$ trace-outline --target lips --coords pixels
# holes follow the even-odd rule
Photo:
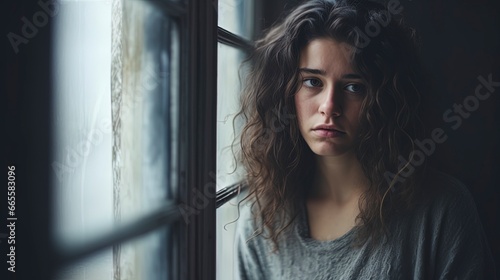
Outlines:
[[[346,133],[336,128],[335,126],[331,125],[318,125],[312,129],[313,133],[320,137],[325,137],[330,138],[339,137],[346,134]]]

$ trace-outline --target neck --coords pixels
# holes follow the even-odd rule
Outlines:
[[[354,154],[348,154],[334,157],[316,156],[317,170],[315,176],[315,180],[313,183],[313,188],[308,196],[314,200],[329,201],[338,204],[343,204],[355,198],[358,198],[370,183],[364,174],[361,165]]]

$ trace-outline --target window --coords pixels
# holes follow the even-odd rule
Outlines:
[[[239,102],[240,92],[243,85],[245,73],[242,63],[253,45],[248,41],[253,35],[254,16],[253,18],[254,1],[228,0],[220,0],[218,8],[219,12],[218,19],[219,30],[218,57],[218,64],[217,135],[217,186],[219,191],[218,200],[229,193],[220,189],[228,188],[231,193],[232,187],[241,180],[241,166],[236,166],[231,147],[234,137],[235,129],[237,134],[241,124],[233,120],[239,108]],[[217,280],[229,280],[234,279],[233,271],[234,267],[233,261],[235,220],[237,219],[237,212],[236,198],[228,201],[217,209]]]
[[[54,119],[55,132],[53,169],[57,179],[54,185],[54,234],[62,248],[70,248],[75,244],[86,244],[106,233],[113,234],[115,228],[140,223],[151,215],[160,212],[166,203],[176,204],[179,185],[177,173],[178,167],[179,88],[180,56],[179,22],[149,1],[61,1],[54,31],[55,44]],[[135,241],[109,246],[95,256],[86,258],[59,272],[57,279],[165,279],[175,279],[173,258],[166,253],[180,241],[174,225],[166,225]]]
[[[211,192],[205,188],[207,182],[213,182],[210,171],[214,172],[215,162],[217,14],[211,2],[188,0],[146,0],[58,1],[42,0],[54,13],[45,29],[26,48],[20,47],[22,65],[26,70],[23,79],[33,81],[23,91],[21,112],[27,116],[22,121],[24,127],[34,127],[34,123],[42,123],[17,148],[26,147],[23,158],[32,157],[17,167],[24,173],[25,183],[39,186],[31,193],[24,191],[30,203],[24,202],[26,220],[21,257],[20,279],[215,279],[215,188]],[[24,3],[22,12],[43,10],[36,1]],[[203,195],[202,203],[196,200],[199,194]],[[41,66],[45,72],[39,73]]]
[[[252,46],[257,1],[230,0],[210,1],[180,0],[47,0],[35,1],[22,0],[13,5],[12,22],[19,26],[15,32],[22,34],[22,16],[49,13],[48,20],[28,42],[18,45],[19,52],[9,58],[9,65],[20,66],[18,80],[30,81],[21,87],[9,110],[16,113],[19,123],[15,125],[16,137],[9,140],[16,154],[19,186],[37,186],[18,188],[19,223],[19,268],[18,279],[215,279],[217,270],[219,279],[232,279],[232,268],[221,265],[227,260],[215,260],[233,249],[231,231],[224,232],[224,226],[230,230],[235,212],[233,202],[224,203],[234,193],[234,189],[223,189],[240,180],[239,173],[229,174],[232,168],[232,156],[229,147],[233,138],[232,118],[237,109],[240,87],[239,74],[245,76],[240,64]],[[219,4],[219,24],[213,3]]]

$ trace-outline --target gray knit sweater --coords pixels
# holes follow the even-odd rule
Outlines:
[[[428,181],[429,188],[426,197],[419,199],[417,206],[412,211],[400,215],[393,219],[389,226],[390,236],[370,250],[370,238],[360,247],[351,246],[358,228],[353,229],[338,239],[330,241],[318,241],[311,238],[309,234],[307,216],[304,210],[294,222],[290,230],[285,233],[279,244],[279,252],[271,253],[271,241],[260,236],[248,240],[253,234],[256,228],[252,222],[249,204],[242,207],[241,216],[238,221],[236,238],[238,259],[235,278],[260,280],[269,279],[325,280],[330,279],[485,279],[495,279],[493,263],[490,251],[486,243],[484,235],[473,200],[464,185],[454,178],[442,173],[435,173]]]

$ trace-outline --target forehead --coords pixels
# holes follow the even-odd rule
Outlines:
[[[344,42],[340,42],[334,39],[328,38],[318,38],[311,41],[301,50],[300,57],[299,67],[306,67],[311,68],[311,67],[324,69],[329,68],[333,69],[335,65],[350,68],[352,69],[352,64],[354,52],[353,47]]]

